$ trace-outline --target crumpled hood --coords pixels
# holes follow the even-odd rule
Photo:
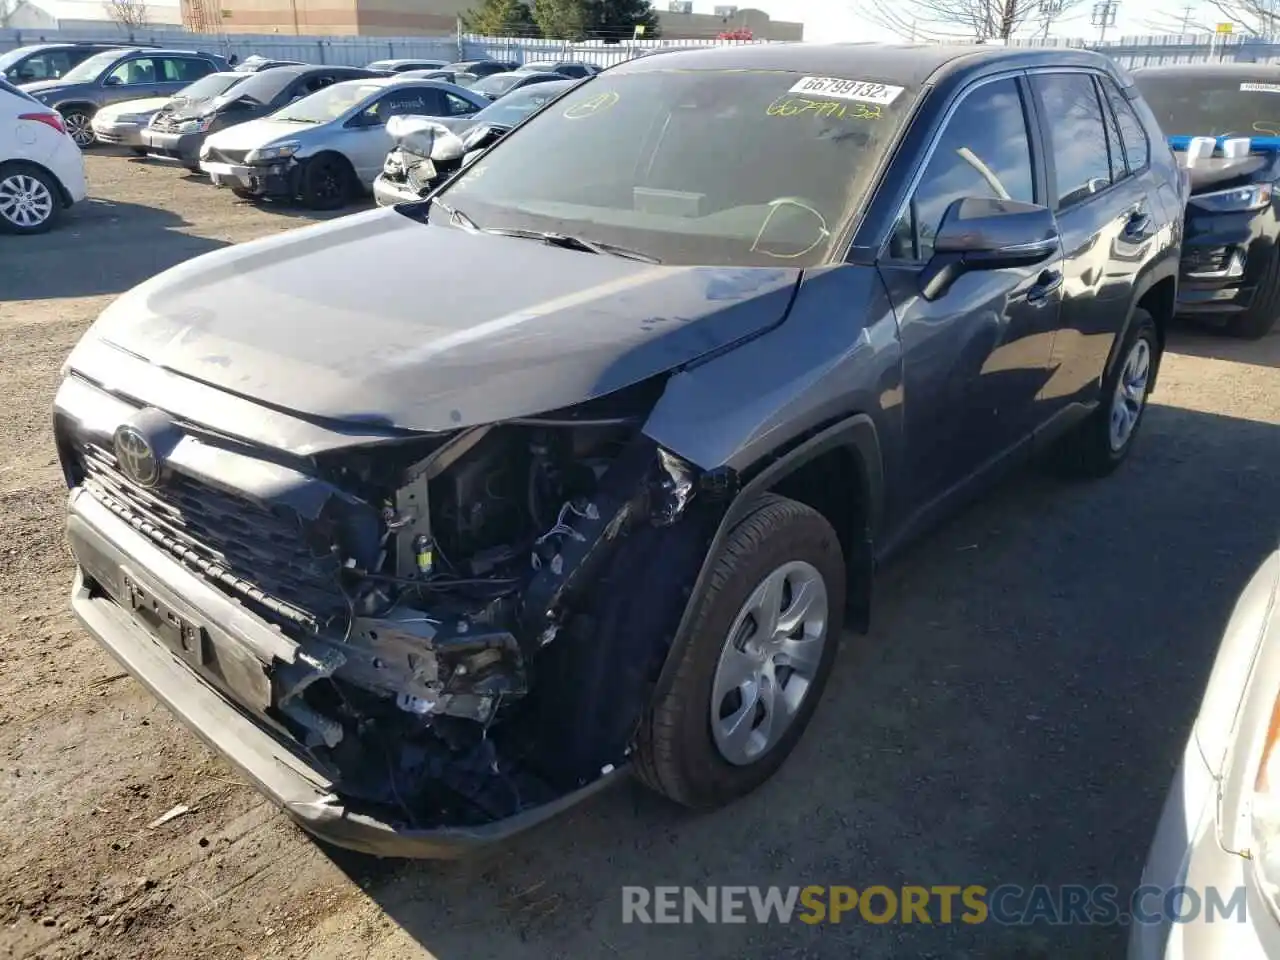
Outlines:
[[[175,373],[307,417],[437,432],[551,411],[621,389],[767,330],[784,319],[802,271],[796,268],[669,267],[556,248],[534,241],[476,234],[440,225],[425,225],[391,210],[376,210],[207,254],[164,272],[119,298],[102,314],[67,361],[90,379],[111,381],[111,370],[92,341],[103,341]]]
[[[245,122],[213,133],[207,138],[206,143],[213,147],[232,150],[249,150],[269,144],[277,140],[296,138],[321,128],[316,125],[278,121],[266,117]]]

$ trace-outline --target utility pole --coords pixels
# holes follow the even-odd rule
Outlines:
[[[1099,0],[1093,7],[1091,19],[1091,25],[1098,27],[1100,31],[1099,42],[1104,42],[1107,28],[1115,25],[1119,0]]]
[[[1043,40],[1047,42],[1054,20],[1063,12],[1064,0],[1041,0],[1040,7],[1041,14],[1043,18]]]
[[[1187,35],[1189,32],[1191,14],[1194,8],[1194,5],[1187,5],[1184,9],[1184,17],[1181,31],[1182,35]]]

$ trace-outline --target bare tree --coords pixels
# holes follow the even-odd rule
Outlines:
[[[938,41],[983,41],[1010,38],[1029,29],[1047,36],[1052,25],[1070,9],[1080,4],[1084,0],[868,0],[866,13],[874,22],[906,39]]]
[[[104,6],[109,17],[127,30],[141,29],[149,24],[149,11],[145,0],[105,0]]]
[[[7,28],[11,18],[16,8],[17,0],[0,0],[0,29]]]
[[[1250,36],[1273,36],[1280,31],[1280,11],[1275,0],[1209,0],[1208,4],[1210,16],[1216,16],[1221,22],[1231,22],[1235,32]]]

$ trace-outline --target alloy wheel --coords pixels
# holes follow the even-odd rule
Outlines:
[[[717,749],[727,762],[740,766],[755,762],[779,742],[797,715],[815,679],[827,640],[828,596],[825,581],[816,567],[804,561],[789,561],[771,572],[744,602],[733,622],[715,670],[710,707],[712,733]]]
[[[1140,337],[1134,343],[1126,357],[1114,392],[1110,416],[1109,442],[1112,452],[1118,452],[1124,448],[1132,436],[1144,408],[1150,374],[1151,352],[1148,341]]]
[[[86,147],[92,144],[95,138],[91,123],[91,118],[86,114],[79,112],[71,112],[63,116],[64,125],[68,133],[80,148]]]
[[[53,215],[56,203],[47,186],[37,178],[25,173],[13,173],[0,180],[0,216],[18,228],[29,230],[39,227]]]

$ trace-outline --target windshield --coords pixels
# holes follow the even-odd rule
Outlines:
[[[176,96],[191,101],[200,100],[215,97],[225,92],[233,86],[244,81],[248,75],[232,73],[214,73],[206,76],[182,89]]]
[[[270,116],[273,120],[315,124],[321,124],[335,120],[366,99],[384,89],[383,85],[362,83],[339,83],[325,88],[287,105]]]
[[[80,83],[91,82],[95,80],[122,56],[122,51],[112,50],[93,55],[83,61],[71,69],[59,79],[64,83]]]
[[[19,60],[28,55],[33,51],[28,47],[20,47],[2,54],[0,54],[0,72],[4,71],[15,64]]]
[[[289,67],[267,69],[261,72],[249,74],[246,79],[236,86],[236,97],[248,99],[260,104],[269,104],[290,84],[300,75]]]
[[[1280,82],[1268,82],[1222,76],[1197,76],[1192,70],[1183,75],[1135,73],[1133,79],[1168,136],[1280,136]]]
[[[557,62],[549,61],[532,61],[526,63],[518,69],[523,72],[554,72],[558,66]]]
[[[471,88],[480,94],[500,95],[506,92],[523,79],[522,76],[511,74],[494,74],[474,82]]]
[[[513,228],[556,232],[631,249],[669,264],[809,266],[824,261],[850,213],[863,205],[875,169],[909,113],[916,92],[883,84],[808,77],[784,72],[654,70],[607,74],[576,86],[467,168],[445,190],[448,203],[483,228]],[[850,99],[862,95],[880,103]]]
[[[519,90],[483,109],[472,118],[476,124],[487,124],[508,127],[512,127],[546,103],[556,98],[570,85],[569,84],[552,83],[534,85],[528,88]]]

